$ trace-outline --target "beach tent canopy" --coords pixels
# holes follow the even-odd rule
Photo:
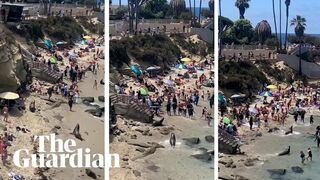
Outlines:
[[[267,88],[270,89],[277,89],[277,86],[273,85],[268,85]]]
[[[19,98],[19,95],[15,93],[11,92],[2,92],[4,93],[0,93],[0,98],[8,100],[14,100]]]
[[[272,96],[272,93],[267,91],[263,91],[265,92],[260,93],[260,96],[268,97]]]
[[[223,123],[226,124],[230,124],[231,122],[231,121],[228,117],[224,117],[223,119]]]
[[[44,38],[44,43],[48,49],[51,49],[53,46],[51,40],[50,40],[46,38],[45,40]]]
[[[182,58],[181,61],[185,63],[187,63],[191,61],[191,59],[186,57],[184,58]]]
[[[177,69],[187,69],[187,66],[183,64],[178,64],[174,67]]]
[[[58,64],[56,57],[52,56],[49,60],[51,64]]]
[[[147,96],[148,95],[148,91],[147,88],[142,87],[141,89],[140,87],[140,94],[144,96]]]
[[[131,66],[130,68],[132,72],[134,72],[136,75],[140,75],[142,73],[140,69],[136,66]]]
[[[224,103],[225,101],[225,99],[223,95],[221,94],[219,94],[218,97],[218,102],[220,103]]]

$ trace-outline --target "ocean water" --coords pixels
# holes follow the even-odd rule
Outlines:
[[[197,12],[196,13],[197,18],[199,16],[200,8],[201,7],[197,7],[196,6],[195,11],[194,10],[194,8],[192,8],[192,12],[193,12]],[[210,9],[207,7],[202,7],[202,10],[206,9]],[[201,19],[203,19],[204,18],[201,14]],[[189,7],[186,8],[189,9]]]

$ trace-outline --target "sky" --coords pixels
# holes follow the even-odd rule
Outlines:
[[[291,0],[289,12],[289,22],[288,33],[294,33],[294,27],[290,27],[290,22],[296,15],[300,15],[306,19],[307,23],[305,34],[320,34],[320,0]],[[267,20],[272,28],[272,32],[274,32],[274,26],[272,4],[272,0],[251,0],[249,3],[250,7],[246,11],[244,17],[252,22],[253,27],[255,27],[257,23],[263,20]],[[221,0],[222,17],[223,16],[227,17],[233,21],[239,19],[239,11],[234,5],[236,0]],[[281,0],[282,20],[282,32],[285,32],[286,18],[286,11],[285,0]],[[277,28],[279,33],[279,0],[275,0],[275,4],[277,23]]]
[[[208,6],[209,0],[202,0],[202,7],[210,7]],[[118,5],[119,4],[119,0],[112,0],[112,4],[114,5]],[[122,5],[124,5],[128,3],[128,0],[121,0]],[[196,0],[196,7],[199,7],[200,1],[201,0]],[[187,8],[188,6],[189,8],[189,0],[185,0]],[[192,7],[193,5],[194,0],[192,0]],[[167,1],[170,2],[170,0]]]

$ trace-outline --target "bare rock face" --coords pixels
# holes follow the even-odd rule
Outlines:
[[[24,80],[26,73],[23,66],[23,61],[22,56],[20,52],[19,46],[14,42],[12,37],[5,32],[1,30],[1,26],[0,28],[0,92],[7,91],[15,91],[20,85],[20,81]]]

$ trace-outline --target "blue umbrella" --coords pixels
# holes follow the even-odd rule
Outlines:
[[[133,72],[137,75],[140,75],[141,73],[140,69],[136,66],[131,66],[130,68],[132,71]]]

